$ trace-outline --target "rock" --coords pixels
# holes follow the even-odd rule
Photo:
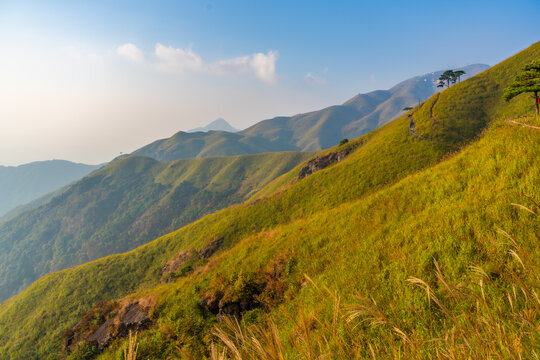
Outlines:
[[[217,239],[216,239],[211,242],[198,252],[199,257],[204,259],[208,258],[212,255],[220,248],[224,241],[224,238],[219,238]]]
[[[111,331],[112,319],[109,319],[96,330],[91,336],[88,340],[91,343],[96,343],[100,349],[105,348],[110,342],[113,338]]]
[[[121,303],[118,311],[104,322],[92,335],[89,339],[89,342],[96,342],[101,350],[108,346],[111,341],[116,338],[123,338],[128,336],[130,331],[137,332],[145,329],[149,326],[151,322],[149,313],[155,306],[156,301],[144,297],[139,299],[126,299]]]
[[[161,269],[161,276],[162,282],[169,283],[175,280],[179,276],[178,273],[181,269],[187,266],[192,266],[199,260],[208,258],[214,254],[220,248],[224,241],[224,238],[217,238],[209,243],[199,251],[191,250],[182,251],[176,256],[168,261]]]
[[[352,145],[354,146],[349,145],[344,149],[340,151],[328,153],[324,155],[318,156],[308,161],[304,167],[302,167],[298,175],[298,181],[333,164],[341,161],[358,147],[359,143]]]
[[[80,342],[97,345],[100,351],[107,347],[113,339],[127,337],[130,331],[137,332],[145,329],[149,327],[151,323],[151,314],[157,303],[157,297],[154,295],[140,298],[130,298],[112,302],[97,302],[93,309],[84,315],[79,323],[74,327],[66,330],[63,335],[63,352],[69,355],[76,347]]]
[[[180,252],[177,256],[170,260],[162,267],[161,271],[162,279],[164,278],[165,282],[169,282],[173,281],[175,277],[173,275],[181,269],[189,260],[199,256],[198,253],[192,250],[188,250]]]
[[[69,328],[70,329],[65,330],[62,337],[63,339],[62,345],[62,349],[63,353],[69,353],[69,350],[72,344],[75,337],[75,333],[74,333],[73,329]]]

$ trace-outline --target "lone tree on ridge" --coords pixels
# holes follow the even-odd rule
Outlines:
[[[450,85],[454,80],[454,72],[451,70],[446,70],[439,78],[437,87],[443,87],[446,85],[447,88],[451,86]]]
[[[457,82],[460,82],[460,79],[462,75],[466,74],[466,72],[462,70],[457,70],[453,72],[454,77],[454,81],[453,82],[455,83],[457,78]]]
[[[447,70],[439,77],[437,87],[443,87],[446,85],[447,89],[450,85],[460,81],[461,76],[465,74],[465,71],[461,70]]]
[[[522,69],[516,76],[513,81],[504,91],[503,97],[507,101],[523,93],[532,93],[534,98],[536,113],[537,117],[539,114],[539,106],[540,100],[538,95],[540,91],[540,60],[536,60],[526,65]]]

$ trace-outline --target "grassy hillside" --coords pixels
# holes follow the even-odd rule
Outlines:
[[[244,200],[271,180],[289,170],[310,155],[309,153],[274,153],[236,157],[181,160],[170,163],[163,163],[145,157],[130,157],[113,162],[101,170],[77,182],[47,203],[33,210],[27,211],[0,225],[0,299],[5,299],[26,287],[40,276],[114,253],[126,251],[145,243],[197,219],[206,214]]]
[[[389,90],[379,90],[364,94],[359,94],[341,105],[336,105],[320,110],[288,117],[283,116],[262,121],[242,131],[235,133],[216,131],[205,133],[191,133],[179,132],[170,138],[156,141],[134,152],[133,155],[147,156],[162,161],[170,161],[181,158],[198,158],[222,155],[234,155],[275,151],[288,151],[295,150],[310,151],[330,148],[344,138],[355,138],[383,125],[400,115],[403,107],[415,105],[426,99],[437,91],[436,80],[442,72],[434,72],[403,81]],[[469,76],[484,70],[489,66],[477,64],[463,68]]]
[[[247,137],[236,133],[232,133],[221,131],[211,131],[207,132],[198,132],[192,133],[180,132],[167,139],[158,140],[137,150],[130,155],[139,156],[147,156],[162,161],[171,161],[184,158],[199,158],[217,156],[226,156],[261,153],[275,151],[282,151],[299,150],[295,147],[287,146],[283,143],[276,144],[264,139],[256,137]]]
[[[181,357],[179,348],[199,358],[208,350],[216,320],[213,304],[219,300],[219,310],[229,314],[234,306],[242,308],[242,323],[264,326],[266,315],[272,316],[283,338],[285,352],[293,352],[294,339],[302,338],[303,330],[322,333],[327,320],[332,324],[332,304],[317,288],[338,290],[346,303],[351,304],[355,293],[374,298],[386,317],[397,317],[409,338],[423,338],[428,328],[435,337],[444,336],[445,320],[432,310],[433,301],[411,286],[404,286],[405,280],[412,276],[427,280],[438,294],[444,286],[435,282],[433,259],[437,260],[451,284],[468,280],[468,265],[478,265],[487,269],[501,291],[511,291],[501,270],[509,268],[518,273],[520,264],[505,255],[511,247],[496,232],[497,226],[512,234],[525,254],[534,260],[539,258],[538,221],[533,215],[510,205],[514,201],[533,208],[533,202],[521,194],[539,200],[540,169],[537,162],[540,149],[538,133],[496,119],[505,116],[513,117],[531,112],[532,105],[526,95],[506,104],[501,99],[502,90],[522,65],[540,56],[540,43],[475,77],[442,92],[412,111],[415,132],[411,132],[410,118],[404,116],[372,133],[322,154],[318,157],[356,147],[344,160],[299,180],[299,167],[274,181],[271,191],[262,190],[257,200],[234,206],[204,218],[126,254],[115,255],[44,277],[0,307],[0,356],[5,359],[58,357],[62,347],[62,333],[79,322],[98,300],[112,300],[128,296],[121,304],[138,299],[152,304],[149,329],[140,334],[139,359]],[[360,324],[349,333],[361,344],[373,343],[377,350],[389,348],[388,337],[380,337],[378,331]],[[94,331],[110,314],[100,302],[81,324]],[[334,354],[336,358],[353,357],[334,337],[312,346]],[[174,282],[163,282],[164,269],[171,259],[182,263]],[[121,356],[121,337],[111,344],[98,358],[111,359]],[[538,342],[525,331],[517,341],[528,353]],[[496,297],[496,308],[514,318],[512,305]],[[346,337],[349,332],[341,322],[336,336]],[[368,346],[356,348],[362,358],[369,356]],[[436,356],[436,351],[425,344],[424,355]],[[218,249],[208,257],[202,257],[213,243]],[[537,311],[527,320],[538,327]],[[521,270],[523,280],[529,281],[531,275]],[[444,303],[452,312],[460,305]]]
[[[356,134],[364,133],[367,130],[376,128],[395,118],[397,114],[400,114],[403,108],[409,106],[414,106],[428,98],[438,90],[436,86],[438,79],[443,71],[438,71],[409,79],[398,84],[388,90],[388,98],[382,102],[370,113],[356,121],[350,124],[346,128],[347,132],[351,131]],[[466,72],[462,80],[464,80],[481,72],[490,67],[482,64],[475,64],[458,69]],[[352,105],[358,103],[363,95],[361,94],[346,102],[344,105]]]
[[[0,218],[9,211],[17,207],[30,202],[44,195],[81,178],[100,167],[100,165],[90,165],[73,163],[68,161],[60,160],[45,161],[35,162],[18,166],[0,166]]]

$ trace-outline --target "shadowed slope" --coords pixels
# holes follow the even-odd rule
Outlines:
[[[45,161],[35,162],[14,167],[8,167],[0,166],[0,218],[9,211],[21,205],[25,204],[61,187],[81,178],[100,167],[100,165],[90,165],[73,163],[68,161],[60,160]]]
[[[21,214],[0,226],[0,299],[5,299],[29,285],[32,281],[45,274],[89,261],[110,254],[129,250],[197,219],[206,214],[244,200],[274,178],[289,170],[310,155],[309,153],[271,153],[234,157],[180,160],[170,163],[162,163],[146,157],[130,157],[112,162],[101,170],[75,183],[63,192],[41,207]]]

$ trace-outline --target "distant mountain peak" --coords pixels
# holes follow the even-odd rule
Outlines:
[[[199,132],[217,131],[238,132],[239,130],[231,126],[227,121],[222,118],[218,118],[207,125],[203,127],[200,127],[192,129],[187,131],[188,133]]]

